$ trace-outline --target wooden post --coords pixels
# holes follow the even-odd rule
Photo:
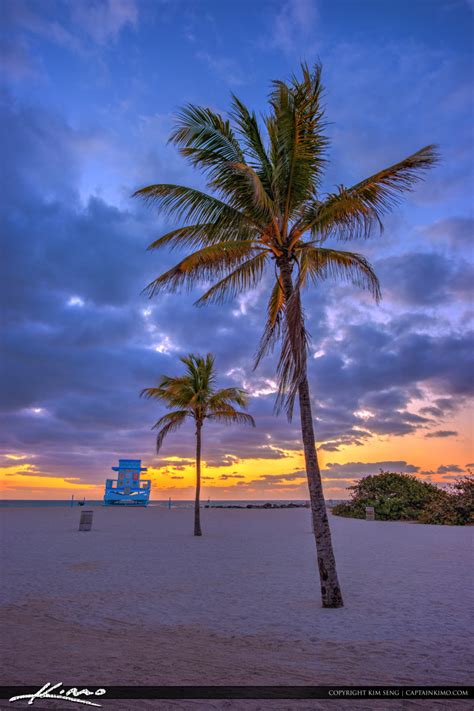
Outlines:
[[[373,506],[368,506],[366,507],[365,508],[366,516],[366,520],[369,521],[374,521],[375,519],[375,510]]]
[[[92,527],[93,511],[91,510],[82,510],[81,513],[79,527],[79,531],[90,531]]]

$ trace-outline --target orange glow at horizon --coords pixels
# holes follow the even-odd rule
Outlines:
[[[451,477],[435,473],[439,465],[458,464],[462,470],[474,459],[470,434],[471,420],[468,411],[463,411],[445,427],[459,432],[455,437],[426,439],[424,430],[404,437],[374,436],[363,446],[346,446],[335,452],[319,451],[321,468],[333,464],[345,464],[351,462],[405,461],[429,473],[429,481],[445,484]],[[278,459],[237,459],[238,453],[228,453],[237,460],[226,466],[207,466],[204,459],[202,470],[202,499],[276,499],[307,498],[303,452],[287,451],[285,457]],[[104,484],[109,472],[104,471],[103,478],[95,483],[86,483],[76,476],[69,476],[66,470],[60,477],[50,472],[41,472],[31,460],[36,458],[22,453],[2,455],[9,462],[0,469],[0,497],[6,499],[67,499],[73,495],[92,500],[102,500]],[[149,464],[147,475],[152,481],[152,499],[164,499],[171,497],[176,500],[192,499],[194,495],[195,475],[194,464],[183,458],[170,455],[164,467],[156,468]],[[344,498],[348,496],[347,488],[355,480],[349,473],[346,478],[325,477],[323,472],[323,479],[326,496],[333,498]],[[267,475],[279,477],[277,482],[264,482]],[[298,477],[297,472],[304,472]]]
[[[428,430],[419,430],[413,434],[402,436],[373,436],[362,446],[348,445],[335,452],[318,451],[322,470],[330,464],[342,465],[351,462],[365,462],[404,461],[429,473],[428,480],[437,483],[448,483],[451,476],[436,473],[439,466],[457,464],[463,471],[474,458],[472,443],[472,414],[468,408],[464,408],[436,429],[456,430],[457,436],[425,438]],[[207,466],[204,458],[202,470],[202,499],[275,499],[308,498],[304,469],[304,459],[302,451],[287,450],[281,459],[238,459],[238,452],[228,452],[229,464],[224,466]],[[76,475],[67,471],[67,461],[62,472],[41,471],[36,463],[38,456],[21,451],[1,455],[5,466],[0,466],[0,499],[68,499],[73,493],[76,497],[94,500],[102,500],[105,480],[109,475],[107,470],[94,483],[86,482]],[[175,500],[194,498],[195,474],[194,462],[171,454],[163,457],[166,463],[158,469],[150,461],[146,477],[152,479],[152,499],[165,499],[171,496]],[[344,498],[348,496],[347,487],[353,483],[354,476],[325,477],[323,471],[323,479],[326,496],[333,498]],[[265,476],[278,476],[278,480],[265,483]],[[304,473],[297,479],[297,472]],[[426,474],[420,478],[427,479]]]

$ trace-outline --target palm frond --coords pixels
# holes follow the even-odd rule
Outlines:
[[[174,217],[178,222],[182,221],[192,223],[214,223],[226,221],[227,224],[235,227],[243,225],[252,226],[251,221],[249,217],[227,203],[213,196],[193,188],[171,184],[154,184],[136,191],[132,196],[141,198],[147,203],[157,206],[161,212]],[[253,226],[259,228],[258,223]]]
[[[164,247],[168,247],[172,250],[185,247],[200,248],[223,242],[248,240],[252,238],[256,233],[255,229],[244,223],[229,224],[228,221],[223,221],[222,225],[219,221],[215,223],[207,223],[190,225],[173,230],[153,241],[147,248],[150,252]]]
[[[322,168],[325,162],[325,154],[328,142],[324,134],[323,111],[321,103],[322,88],[321,79],[321,65],[316,65],[312,71],[306,64],[301,64],[302,78],[293,76],[289,84],[279,81],[273,83],[274,88],[270,98],[272,113],[267,120],[267,127],[270,136],[274,183],[281,198],[280,210],[283,216],[283,229],[285,233],[291,217],[299,207],[314,196],[315,190],[320,180]]]
[[[147,399],[154,399],[165,404],[168,407],[175,407],[180,409],[184,409],[188,407],[193,394],[192,384],[187,376],[172,377],[166,376],[162,376],[157,387],[146,388],[141,392],[141,396]]]
[[[144,389],[141,393],[143,397],[152,398],[164,403],[168,408],[180,408],[166,414],[157,421],[152,429],[158,429],[157,442],[157,452],[161,448],[164,438],[182,424],[187,416],[195,419],[197,425],[201,426],[206,419],[217,420],[229,424],[233,422],[238,423],[255,424],[250,415],[236,410],[234,404],[246,407],[248,398],[244,390],[240,388],[232,387],[216,390],[215,385],[216,377],[214,356],[210,353],[204,356],[192,353],[179,358],[185,367],[185,373],[181,375],[172,377],[165,375],[161,377],[157,386]]]
[[[246,407],[248,403],[248,396],[244,389],[233,387],[217,390],[209,399],[208,404],[209,411],[211,412],[216,409],[221,409],[230,406],[234,403],[242,407]]]
[[[219,243],[205,247],[190,254],[171,269],[164,273],[147,285],[144,291],[152,298],[157,293],[161,291],[173,292],[184,286],[190,289],[197,283],[210,280],[225,274],[236,264],[241,264],[250,258],[264,252],[256,250],[253,242],[244,240],[240,242],[231,242]]]
[[[413,189],[414,185],[423,179],[423,172],[430,168],[439,161],[439,153],[436,145],[428,145],[399,162],[380,171],[352,187],[350,192],[364,196],[369,203],[382,207],[387,210],[399,202],[402,193]]]
[[[301,301],[300,291],[297,283],[290,298],[285,303],[281,337],[282,341],[281,351],[277,367],[277,376],[278,390],[274,408],[278,414],[283,408],[291,422],[295,402],[299,386],[306,374],[306,366],[309,341],[309,335],[305,327],[305,321]]]
[[[202,168],[208,176],[208,186],[225,197],[228,203],[240,211],[259,220],[265,220],[272,213],[272,201],[258,175],[251,166],[246,164],[245,156],[229,122],[210,109],[193,105],[187,105],[178,116],[176,127],[169,140],[178,145],[182,154],[189,159],[193,166]]]
[[[264,144],[258,123],[255,113],[251,113],[245,105],[234,95],[232,95],[232,105],[231,116],[236,125],[239,134],[242,140],[244,149],[249,157],[247,162],[251,165],[258,175],[265,190],[270,197],[274,200],[272,180],[272,166]]]
[[[202,413],[207,406],[207,402],[214,391],[215,377],[214,363],[215,361],[213,354],[209,353],[204,357],[196,354],[190,354],[187,356],[183,356],[179,359],[185,364],[188,376],[184,376],[189,383],[192,391],[192,396],[189,401],[192,407],[198,405],[203,408]]]
[[[233,172],[224,179],[223,175],[219,185],[212,183],[217,187],[224,187],[227,193],[233,196],[231,203],[241,210],[247,212],[252,212],[257,220],[263,224],[276,217],[275,209],[272,198],[268,194],[260,175],[252,166],[248,165],[244,162],[230,164]],[[238,192],[239,200],[235,200],[235,192]],[[236,177],[242,178],[236,185]]]
[[[281,334],[281,323],[283,316],[283,311],[285,300],[283,289],[279,280],[276,281],[271,293],[267,309],[267,319],[264,331],[259,344],[254,360],[254,369],[256,369],[262,359],[267,353],[271,352],[279,339]]]
[[[439,159],[437,147],[432,144],[423,148],[399,162],[373,175],[350,188],[340,186],[337,193],[330,195],[322,202],[316,202],[308,207],[307,211],[296,230],[302,232],[309,230],[315,236],[323,239],[334,236],[340,239],[357,239],[370,236],[373,227],[382,228],[382,217],[399,202],[403,193],[412,190],[416,183],[423,179],[423,173],[434,165]]]
[[[381,300],[381,291],[378,279],[373,269],[367,260],[361,254],[340,250],[309,246],[303,246],[299,252],[300,276],[300,284],[305,285],[309,279],[315,285],[320,281],[328,278],[341,279],[348,281],[361,288],[368,290],[377,302]]]
[[[163,442],[167,435],[179,428],[190,414],[187,410],[182,410],[169,413],[166,414],[155,423],[152,429],[157,429],[158,431],[156,441],[156,451],[158,454],[162,446]]]
[[[144,388],[140,393],[140,397],[144,397],[146,399],[154,399],[166,402],[168,398],[168,389],[169,383],[172,380],[166,376],[162,376],[160,383],[157,387],[152,387]]]
[[[381,217],[377,209],[366,201],[357,193],[341,187],[338,193],[330,195],[323,201],[318,201],[305,205],[301,212],[301,217],[295,223],[291,231],[291,245],[294,246],[305,232],[309,231],[316,242],[322,242],[331,237],[342,240],[363,239],[370,237],[375,227],[382,231],[383,227]]]
[[[253,417],[246,413],[228,408],[230,409],[215,410],[207,416],[209,420],[214,421],[221,422],[228,425],[233,424],[246,424],[255,427],[255,422]]]
[[[194,304],[200,306],[211,303],[218,304],[222,303],[233,298],[240,293],[249,291],[257,286],[263,274],[265,265],[268,258],[266,252],[260,252],[250,259],[243,262],[238,267],[215,284],[202,295]]]
[[[213,171],[218,164],[242,161],[244,157],[240,146],[233,132],[229,121],[225,120],[218,114],[209,108],[188,104],[178,114],[175,127],[170,137],[169,141],[178,146],[182,155],[188,158],[195,167],[200,167]]]

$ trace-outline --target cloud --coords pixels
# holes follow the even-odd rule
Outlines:
[[[8,39],[1,42],[0,47],[0,60],[4,78],[11,80],[21,80],[25,78],[38,77],[39,73],[38,68],[31,55],[27,44],[23,38],[15,42]]]
[[[267,358],[254,374],[251,359],[263,327],[263,312],[272,274],[249,298],[198,312],[192,305],[196,293],[165,296],[150,303],[139,294],[146,283],[176,260],[178,254],[146,254],[145,245],[173,225],[126,198],[135,186],[158,180],[201,186],[201,176],[188,170],[173,149],[164,147],[173,107],[165,98],[179,80],[175,76],[158,97],[141,76],[152,77],[140,63],[130,29],[140,30],[135,2],[91,2],[41,5],[20,1],[8,4],[9,26],[17,30],[9,45],[12,73],[25,76],[46,66],[54,80],[42,95],[40,106],[33,91],[26,107],[19,92],[2,106],[3,158],[8,179],[0,196],[4,213],[5,253],[0,284],[5,311],[5,373],[2,383],[2,432],[11,453],[34,455],[39,471],[52,475],[79,474],[81,481],[101,481],[118,456],[137,456],[172,473],[192,464],[195,444],[193,428],[186,426],[166,441],[163,455],[156,457],[151,426],[164,411],[155,403],[140,400],[137,393],[163,373],[177,373],[176,355],[189,351],[215,351],[221,383],[247,386],[258,428],[208,426],[205,431],[203,457],[209,466],[230,468],[247,458],[281,462],[303,448],[297,413],[292,423],[274,415],[275,357]],[[459,316],[459,299],[466,294],[469,273],[459,252],[465,255],[469,225],[461,205],[467,186],[462,129],[444,137],[445,162],[387,223],[384,239],[365,243],[360,251],[379,263],[386,296],[379,310],[350,286],[325,282],[304,294],[304,304],[313,341],[309,369],[317,438],[321,451],[334,452],[358,445],[361,460],[374,437],[405,437],[417,432],[454,432],[443,419],[451,417],[473,391],[468,368],[473,344],[472,334]],[[335,141],[327,183],[356,180],[429,140],[443,138],[442,125],[462,119],[463,82],[447,53],[400,42],[364,45],[357,41],[333,43],[325,52],[328,116],[337,119],[328,129]],[[280,55],[311,50],[320,21],[315,2],[280,2],[267,44]],[[75,103],[65,90],[63,109],[75,117],[73,126],[58,111],[44,109],[61,87],[62,56],[82,75],[86,52],[111,58],[109,84],[101,85],[98,103],[80,94]],[[202,61],[225,82],[246,80],[239,66],[246,59],[231,46],[219,60],[211,42],[202,42]],[[227,101],[227,91],[210,95],[188,75],[193,48],[183,60],[183,91],[200,101]],[[437,222],[419,227],[420,216],[412,208],[436,204]],[[274,71],[274,58],[262,51],[257,62],[263,84]],[[128,67],[115,66],[115,42],[127,42]],[[263,479],[254,487],[297,487],[296,479]],[[126,113],[114,112],[118,102],[130,104]],[[77,56],[58,55],[61,46],[74,51]],[[412,82],[413,75],[432,79]],[[151,56],[143,44],[143,59]],[[343,476],[333,468],[333,480]]]
[[[376,264],[384,295],[401,303],[418,307],[439,305],[447,302],[454,297],[469,300],[472,296],[472,284],[474,280],[474,266],[463,259],[456,259],[433,252],[411,252],[401,256],[392,256]]]
[[[182,459],[178,461],[171,459],[166,459],[158,458],[154,463],[154,468],[161,468],[163,467],[178,471],[182,471],[186,468],[195,464],[195,459]]]
[[[428,241],[439,242],[446,242],[454,248],[460,248],[469,247],[472,242],[472,236],[474,233],[474,219],[470,217],[452,217],[439,220],[422,228],[422,233]]]
[[[420,467],[410,464],[403,460],[398,461],[359,462],[349,462],[344,464],[332,463],[327,463],[322,472],[323,479],[340,478],[361,478],[370,475],[379,474],[380,470],[401,473],[414,474],[419,472]]]
[[[242,86],[245,82],[243,72],[239,65],[235,60],[224,57],[220,57],[212,56],[209,52],[203,51],[198,51],[195,56],[201,61],[204,62],[213,73],[226,84],[230,86]]]
[[[58,45],[76,51],[82,51],[81,43],[74,33],[67,29],[64,21],[56,16],[57,7],[52,4],[39,6],[37,3],[20,0],[16,2],[4,3],[6,25],[11,32],[19,29]]]
[[[116,41],[121,32],[127,27],[136,27],[138,20],[138,6],[135,0],[83,0],[72,4],[72,22],[79,27],[98,44],[104,45],[111,41]]]
[[[305,472],[298,471],[286,474],[269,474],[263,475],[258,478],[248,481],[240,481],[235,484],[236,491],[242,491],[246,490],[251,491],[269,492],[274,491],[284,491],[289,490],[294,491],[298,491],[299,494],[306,498],[307,494],[306,482],[307,478]]]
[[[436,431],[425,434],[426,439],[427,438],[444,438],[456,436],[458,435],[458,431],[448,430],[438,430]]]
[[[442,465],[437,468],[436,472],[437,474],[460,473],[460,474],[464,473],[464,470],[456,464],[451,464],[447,465]]]
[[[287,54],[298,52],[305,54],[302,48],[308,41],[314,41],[314,36],[319,15],[317,4],[314,0],[287,0],[281,4],[280,9],[274,20],[272,40],[272,45]]]
[[[83,0],[66,4],[62,9],[56,4],[40,4],[26,0],[18,0],[18,2],[7,3],[6,22],[13,32],[18,29],[85,56],[88,44],[92,43],[101,47],[116,41],[123,30],[127,27],[136,27],[138,20],[138,6],[135,0]]]
[[[234,466],[239,462],[239,458],[237,456],[231,455],[226,454],[221,457],[213,457],[205,458],[206,465],[209,467],[217,467],[215,468]]]
[[[444,417],[448,416],[457,410],[460,402],[454,398],[439,398],[434,400],[432,405],[427,406],[420,408],[420,413],[430,415],[434,417]]]
[[[279,483],[283,483],[304,480],[306,480],[306,474],[303,470],[290,473],[282,474],[274,474],[262,475],[258,480],[259,482],[272,483],[270,484]]]

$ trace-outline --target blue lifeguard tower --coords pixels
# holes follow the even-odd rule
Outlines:
[[[118,472],[117,479],[106,479],[104,499],[104,505],[148,506],[151,489],[151,480],[140,480],[141,472],[147,471],[147,468],[141,466],[141,460],[119,459],[119,467],[112,467],[112,470]]]

